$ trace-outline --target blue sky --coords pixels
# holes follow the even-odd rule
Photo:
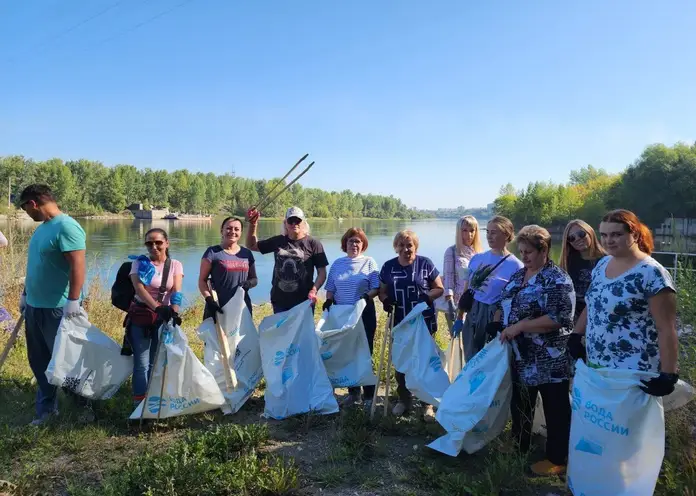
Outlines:
[[[0,155],[20,154],[40,160],[56,156],[66,159],[85,158],[155,168],[224,172],[255,178],[278,176],[307,151],[318,164],[301,182],[305,186],[391,194],[418,208],[484,205],[494,199],[500,186],[509,181],[519,188],[532,180],[567,181],[569,171],[590,164],[617,172],[635,160],[648,143],[696,140],[696,1],[493,1],[489,2],[401,0],[306,1],[158,0],[0,0]]]

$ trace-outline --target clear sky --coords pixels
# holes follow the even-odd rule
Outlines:
[[[306,151],[318,163],[301,184],[328,189],[393,194],[412,206],[424,208],[484,205],[494,199],[500,186],[509,181],[519,188],[532,180],[567,181],[569,171],[590,164],[618,172],[637,158],[646,145],[656,142],[694,141],[696,133],[696,2],[689,0],[662,2],[642,0],[529,1],[321,0],[0,0],[0,155],[20,154],[40,160],[55,156],[66,159],[83,158],[171,170],[179,168],[261,178],[279,176]]]

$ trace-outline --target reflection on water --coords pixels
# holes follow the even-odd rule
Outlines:
[[[90,272],[88,279],[94,276],[99,276],[106,280],[108,285],[112,284],[118,267],[131,255],[146,253],[143,245],[145,232],[154,227],[162,228],[169,233],[171,256],[181,261],[184,267],[184,293],[188,301],[198,297],[197,280],[201,256],[207,247],[218,243],[220,236],[220,223],[224,217],[219,217],[210,222],[197,222],[154,220],[79,220],[87,235],[87,255]],[[445,249],[454,243],[455,219],[439,220],[345,220],[341,222],[328,220],[314,221],[310,221],[312,235],[321,239],[330,262],[343,255],[340,249],[340,239],[349,227],[361,227],[367,234],[369,241],[368,254],[376,259],[380,265],[396,255],[392,247],[393,236],[401,229],[412,229],[420,238],[419,254],[430,258],[441,271]],[[268,302],[273,264],[273,256],[255,253],[259,285],[250,292],[254,303]],[[261,220],[259,227],[260,240],[280,233],[280,221]],[[20,229],[29,233],[36,225],[29,223],[20,225]],[[556,243],[553,252],[556,259],[560,250],[560,243]],[[487,248],[485,233],[482,232],[483,244]]]

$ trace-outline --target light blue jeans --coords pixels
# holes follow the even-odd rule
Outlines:
[[[158,340],[158,330],[156,327],[146,335],[145,328],[130,324],[127,331],[127,337],[132,349],[134,362],[132,382],[133,396],[133,401],[140,401],[145,398],[150,373],[154,363]]]

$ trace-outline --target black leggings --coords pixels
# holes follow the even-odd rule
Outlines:
[[[362,318],[369,346],[370,354],[371,356],[373,352],[374,342],[374,337],[376,330],[376,311],[373,299],[369,299],[365,308],[362,314]],[[372,400],[376,386],[362,386],[363,394],[363,398],[366,400]],[[360,386],[349,388],[349,394],[354,395],[360,395]]]
[[[532,425],[537,396],[539,392],[542,398],[547,427],[546,455],[549,461],[557,465],[565,465],[567,462],[570,431],[571,411],[569,396],[569,380],[558,383],[545,384],[534,387],[513,382],[513,388],[511,410],[513,424],[512,429],[513,435],[519,446],[521,452],[528,452],[530,447]]]

